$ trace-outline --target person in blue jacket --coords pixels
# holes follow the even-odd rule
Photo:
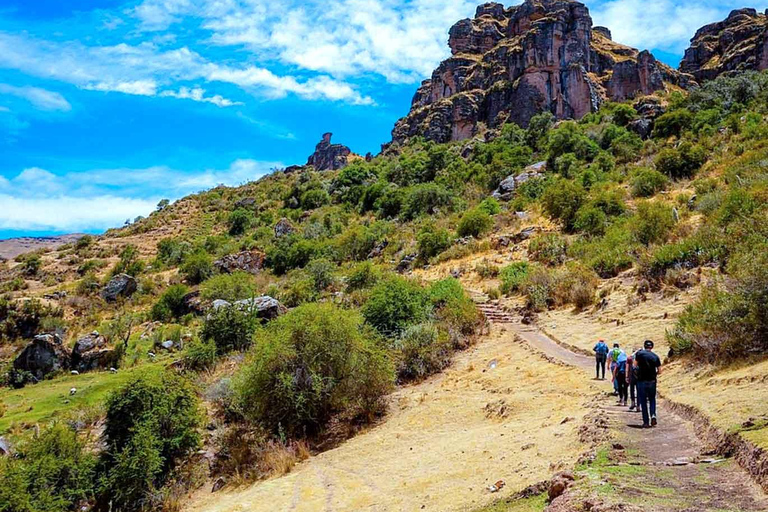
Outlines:
[[[604,380],[606,367],[607,357],[609,350],[608,346],[604,340],[600,339],[593,349],[595,353],[596,361],[596,379]],[[601,378],[600,372],[602,372],[602,376]]]

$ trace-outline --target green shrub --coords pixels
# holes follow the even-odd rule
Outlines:
[[[401,332],[407,325],[419,323],[427,317],[429,311],[428,296],[416,282],[397,276],[393,276],[383,280],[373,287],[371,294],[361,310],[365,319],[381,333],[388,334]]]
[[[597,155],[600,149],[598,145],[585,134],[580,125],[572,121],[564,121],[556,128],[549,132],[547,149],[548,153],[548,164],[549,168],[555,168],[554,163],[557,158],[568,153],[573,153],[579,160],[590,161]]]
[[[643,201],[638,203],[637,212],[633,218],[632,227],[633,232],[636,239],[641,244],[648,245],[665,242],[675,224],[674,215],[671,207],[661,202],[655,201]]]
[[[217,358],[217,346],[213,340],[201,340],[196,338],[187,344],[185,351],[184,364],[186,368],[197,371],[209,369],[215,365]]]
[[[173,285],[167,288],[152,308],[151,315],[154,320],[162,321],[166,322],[171,320],[180,318],[187,313],[184,297],[189,293],[189,289],[183,285]]]
[[[632,197],[651,197],[665,189],[668,184],[668,180],[665,175],[653,169],[647,168],[639,168],[633,175],[631,182]]]
[[[675,136],[679,137],[683,131],[689,128],[692,124],[694,116],[688,109],[678,109],[664,114],[660,116],[655,120],[653,133],[653,137],[658,138],[665,138]]]
[[[276,274],[281,275],[293,269],[302,268],[305,266],[313,259],[323,252],[323,247],[320,242],[299,237],[296,235],[291,235],[279,239],[274,245],[267,248],[266,253],[266,265],[273,269]]]
[[[253,336],[259,325],[259,321],[255,313],[248,308],[237,305],[226,305],[213,309],[206,317],[200,335],[203,340],[212,340],[220,354],[224,354],[234,350],[244,350],[251,345]]]
[[[310,189],[302,194],[300,200],[300,204],[303,209],[308,210],[319,208],[328,203],[330,199],[328,193],[323,189]]]
[[[561,177],[548,186],[542,197],[542,203],[547,214],[553,218],[562,222],[563,226],[566,231],[573,231],[577,213],[586,200],[586,193],[582,186]]]
[[[342,310],[330,304],[305,304],[270,323],[266,329],[258,333],[254,348],[235,380],[234,387],[237,405],[246,417],[262,424],[271,432],[292,435],[317,432],[334,413],[363,414],[369,417],[381,410],[383,397],[391,388],[394,374],[391,362],[377,341],[375,334],[364,326],[362,317],[354,310]]]
[[[157,260],[162,264],[173,265],[177,265],[181,264],[188,254],[192,251],[192,247],[188,243],[175,238],[164,238],[157,243]]]
[[[706,162],[706,152],[703,147],[684,141],[676,148],[666,148],[661,150],[658,154],[655,161],[656,168],[661,172],[673,179],[690,178]]]
[[[574,225],[574,229],[589,236],[602,236],[605,232],[608,225],[608,218],[602,209],[595,206],[583,206],[577,213]]]
[[[409,220],[425,214],[429,215],[433,215],[442,209],[449,209],[453,203],[453,197],[450,192],[443,187],[432,183],[423,183],[410,188],[404,200],[401,213],[404,219]]]
[[[420,257],[425,261],[440,254],[451,246],[453,237],[446,229],[436,228],[432,223],[426,223],[420,230],[417,236],[417,245]]]
[[[200,288],[201,298],[212,301],[218,299],[225,300],[231,302],[251,298],[258,295],[258,289],[255,277],[251,274],[243,271],[236,271],[230,274],[225,274],[215,275],[201,284]]]
[[[567,243],[565,238],[555,233],[550,233],[537,236],[530,241],[528,251],[530,259],[552,266],[556,266],[564,263],[566,257]]]
[[[480,208],[475,208],[467,211],[461,218],[458,225],[457,232],[458,236],[463,237],[471,236],[477,238],[486,233],[493,227],[493,219],[486,211]]]
[[[108,470],[102,492],[118,510],[141,510],[149,505],[151,491],[160,487],[177,462],[200,444],[200,436],[198,430],[201,420],[197,396],[191,384],[183,378],[171,372],[145,372],[132,377],[121,387],[111,394],[106,401],[106,413],[104,433],[107,449],[104,453]]]
[[[443,321],[462,335],[468,335],[474,333],[481,317],[478,308],[472,300],[466,293],[460,282],[454,278],[447,278],[433,283],[428,290],[430,301],[435,309],[437,318]]]
[[[381,269],[369,261],[364,261],[352,268],[346,279],[347,287],[347,291],[350,292],[357,290],[365,289],[373,287],[382,277],[382,273]]]
[[[432,374],[442,371],[450,364],[452,352],[451,344],[446,335],[441,333],[433,323],[425,322],[408,327],[397,339],[393,344],[396,355],[398,381],[408,381],[422,379]]]
[[[535,311],[543,311],[553,304],[553,291],[556,281],[554,274],[546,268],[537,266],[531,268],[521,286],[521,290],[526,298],[526,306]]]
[[[111,271],[112,276],[123,273],[133,276],[135,276],[143,272],[144,268],[144,262],[139,257],[139,252],[137,247],[131,244],[129,244],[124,247],[119,256],[119,260]]]
[[[400,215],[406,200],[406,193],[402,189],[390,187],[380,191],[380,195],[374,200],[374,206],[380,218],[394,218]],[[363,201],[364,206],[367,199],[365,195]]]
[[[486,212],[487,214],[492,216],[501,213],[501,208],[500,203],[494,197],[490,197],[483,200],[478,206],[479,209]]]
[[[227,221],[230,236],[240,236],[253,225],[254,221],[253,212],[243,208],[239,208],[231,212]]]
[[[629,124],[632,120],[636,119],[638,115],[636,110],[630,105],[623,103],[621,103],[614,106],[611,111],[612,119],[615,124],[619,126],[625,126]]]
[[[296,270],[291,276],[282,292],[280,294],[280,300],[287,307],[292,308],[308,302],[315,302],[318,298],[318,294],[313,279],[308,276],[304,273]]]
[[[335,283],[335,278],[334,273],[337,267],[334,263],[325,258],[321,258],[311,261],[306,267],[306,272],[312,280],[315,290],[319,292],[327,289]]]
[[[181,273],[189,284],[193,285],[201,283],[214,275],[214,271],[212,259],[208,254],[202,251],[198,251],[188,256],[185,260],[180,269]]]
[[[10,512],[64,512],[76,509],[79,503],[92,499],[95,488],[94,484],[95,480],[97,459],[86,447],[84,441],[79,438],[76,432],[61,422],[55,422],[42,431],[40,435],[18,446],[15,458],[5,454],[0,460],[0,473],[3,477],[3,484],[0,488],[0,510]]]
[[[510,295],[519,291],[521,291],[522,284],[526,279],[532,266],[529,263],[521,261],[522,262],[515,262],[503,268],[499,274],[501,282],[500,291],[505,295]]]
[[[28,339],[36,335],[41,328],[48,323],[58,323],[63,315],[63,310],[57,307],[45,305],[37,299],[26,300],[21,302],[14,302],[4,296],[0,296],[0,341],[15,341],[20,338]]]
[[[571,303],[579,309],[585,308],[593,304],[599,281],[598,276],[592,271],[578,264],[570,264],[556,274],[552,288],[553,302],[560,307]]]
[[[39,253],[29,253],[23,257],[20,267],[23,273],[28,276],[33,276],[37,275],[40,270],[42,266],[42,259]]]

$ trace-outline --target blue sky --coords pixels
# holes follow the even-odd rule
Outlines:
[[[455,21],[472,15],[478,0],[283,0],[0,0],[0,238],[79,231],[97,232],[150,212],[161,197],[172,199],[222,183],[233,185],[255,179],[276,167],[304,162],[323,132],[332,130],[335,141],[347,144],[357,153],[377,152],[396,120],[407,112],[415,88],[448,53],[446,32]],[[596,24],[609,26],[616,41],[652,51],[674,67],[695,30],[703,24],[721,19],[740,3],[705,0],[587,1]]]

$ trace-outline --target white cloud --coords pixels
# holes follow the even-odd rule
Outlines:
[[[153,80],[136,80],[134,81],[122,81],[100,82],[87,84],[82,86],[83,89],[90,90],[108,92],[118,92],[131,95],[150,96],[155,96],[157,93],[157,83]]]
[[[148,214],[153,211],[160,198],[165,197],[173,199],[222,184],[236,185],[255,180],[282,166],[279,162],[264,162],[247,159],[234,160],[226,169],[209,169],[191,172],[185,172],[162,166],[139,169],[100,169],[77,172],[70,172],[58,175],[41,168],[27,168],[11,179],[0,176],[0,229],[70,231],[104,229],[121,225],[126,219]]]
[[[172,97],[180,99],[189,99],[198,102],[205,102],[213,104],[219,107],[229,107],[243,104],[240,102],[235,102],[219,95],[205,96],[205,90],[198,87],[192,88],[182,87],[177,91],[168,90],[160,93],[160,96],[167,97]]]
[[[372,99],[362,95],[348,84],[323,75],[302,79],[292,76],[280,76],[265,68],[254,66],[229,66],[210,61],[186,47],[166,51],[154,43],[144,42],[136,45],[120,44],[112,46],[89,47],[76,42],[58,44],[0,32],[0,67],[14,68],[39,77],[57,80],[73,84],[84,89],[103,91],[112,91],[135,95],[156,96],[161,87],[192,81],[224,82],[236,85],[252,93],[271,98],[279,98],[291,93],[307,99],[321,99],[367,105],[374,104]],[[220,96],[214,102],[224,104],[227,100]]]
[[[707,24],[724,19],[730,10],[743,5],[732,0],[719,1],[709,0],[613,0],[605,2],[587,2],[595,24],[609,27],[615,41],[642,49],[651,49],[655,48],[682,54],[697,30]]]
[[[37,109],[47,111],[67,111],[71,110],[71,106],[67,100],[59,93],[35,87],[27,86],[21,87],[0,83],[0,95],[5,94],[25,99]]]

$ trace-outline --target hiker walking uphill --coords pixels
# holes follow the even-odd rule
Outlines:
[[[614,390],[614,395],[619,395],[619,384],[616,378],[616,369],[620,362],[626,363],[626,355],[620,348],[618,343],[614,343],[613,349],[609,352],[610,366],[610,370],[612,378]]]
[[[650,340],[644,341],[644,349],[637,352],[634,357],[634,364],[637,369],[637,391],[639,404],[642,412],[643,422],[643,428],[648,428],[657,425],[656,408],[656,395],[657,377],[661,370],[661,362],[659,358],[653,351],[654,343]]]
[[[641,349],[633,349],[632,354],[627,357],[626,366],[626,381],[629,388],[629,395],[631,402],[629,410],[631,412],[640,412],[639,404],[636,399],[637,383],[637,372],[638,370],[634,363],[635,357],[637,353]]]
[[[593,349],[595,353],[596,363],[596,380],[605,380],[605,374],[607,358],[609,350],[608,346],[604,340],[600,339]],[[602,378],[600,373],[602,370]]]

